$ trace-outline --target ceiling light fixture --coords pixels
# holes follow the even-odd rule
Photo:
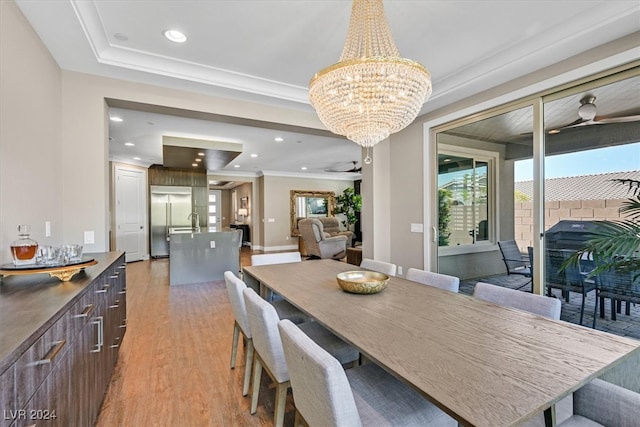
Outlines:
[[[274,141],[279,142],[281,142],[285,140],[281,137],[276,137],[275,136]]]
[[[197,152],[198,156],[204,157],[205,155],[205,153],[203,152],[198,152],[198,154]]]
[[[301,169],[302,170],[307,170],[307,167],[306,166],[302,166]]]
[[[129,146],[130,147],[135,146],[135,144],[131,142],[125,142],[124,144],[125,146]]]
[[[258,156],[258,154],[254,154],[256,153],[252,154],[251,153],[250,157],[255,158],[259,157]]]
[[[364,162],[370,164],[369,148],[396,132],[402,130],[413,121],[432,91],[431,79],[428,70],[419,63],[400,56],[385,18],[382,0],[354,0],[347,37],[339,62],[318,72],[310,81],[309,94],[311,103],[323,124],[331,131],[345,137],[368,149]]]
[[[167,30],[162,34],[169,40],[176,43],[182,43],[186,42],[187,38],[183,33],[177,30]]]
[[[138,161],[142,159],[139,157],[133,157],[134,160],[138,160]]]
[[[123,122],[123,119],[119,117],[115,116],[111,116],[110,119],[111,121],[116,122]]]
[[[235,167],[233,168],[238,168],[241,166],[237,164],[233,166]]]
[[[192,163],[193,168],[194,167],[197,167],[198,165],[198,163]]]
[[[200,158],[195,158],[195,162],[200,162],[203,160]]]

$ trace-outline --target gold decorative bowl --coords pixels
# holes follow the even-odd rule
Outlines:
[[[337,274],[337,279],[338,283],[343,290],[350,293],[363,294],[371,294],[380,292],[386,287],[389,279],[388,275],[382,273],[371,271],[348,271]]]

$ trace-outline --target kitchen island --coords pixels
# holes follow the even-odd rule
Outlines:
[[[194,230],[190,232],[180,232],[170,234],[170,258],[169,262],[170,274],[170,286],[223,280],[225,271],[239,272],[240,233],[233,231],[210,232]]]

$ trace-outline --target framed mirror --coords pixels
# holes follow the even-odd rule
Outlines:
[[[326,217],[333,217],[335,206],[335,193],[331,191],[312,191],[290,190],[290,204],[291,236],[300,236],[297,225],[299,220],[303,218]]]

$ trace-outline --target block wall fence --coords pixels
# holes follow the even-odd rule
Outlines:
[[[545,204],[545,229],[546,231],[561,220],[580,220],[584,221],[601,220],[618,220],[622,218],[618,209],[626,199],[611,199],[609,200],[585,200],[563,201],[547,201]],[[514,224],[515,239],[521,251],[526,252],[526,248],[533,245],[533,202],[522,202],[515,203]]]

